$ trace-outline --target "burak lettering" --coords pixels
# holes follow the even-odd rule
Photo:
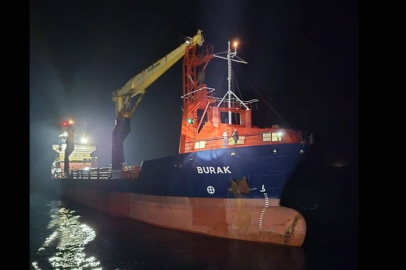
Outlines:
[[[197,172],[200,174],[231,174],[231,172],[229,169],[230,166],[225,167],[203,167],[197,166]]]

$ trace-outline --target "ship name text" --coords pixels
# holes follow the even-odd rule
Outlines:
[[[231,174],[231,171],[229,170],[229,166],[219,167],[203,167],[197,166],[197,172],[200,174]]]

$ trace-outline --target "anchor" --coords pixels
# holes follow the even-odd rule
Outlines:
[[[241,193],[242,194],[248,194],[251,190],[251,189],[247,180],[245,176],[243,176],[242,179],[238,180],[234,180],[230,178],[230,186],[228,189],[228,191],[232,191],[234,195],[234,197],[239,197]]]

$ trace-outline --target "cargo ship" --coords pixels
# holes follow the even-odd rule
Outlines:
[[[159,227],[232,239],[293,246],[301,246],[306,236],[306,221],[298,211],[281,205],[280,200],[285,185],[313,142],[312,133],[274,126],[258,127],[252,124],[252,105],[259,100],[242,101],[232,90],[232,63],[248,63],[237,56],[237,46],[228,41],[228,51],[215,54],[213,45],[204,45],[203,32],[199,29],[194,37],[186,37],[179,47],[129,80],[122,88],[113,92],[112,99],[116,105],[116,121],[112,136],[112,161],[109,167],[101,168],[97,167],[97,158],[91,155],[96,149],[96,145],[87,145],[77,140],[74,122],[64,122],[60,143],[53,146],[57,154],[52,169],[52,179],[64,199],[71,200],[114,215],[144,222]],[[175,155],[143,161],[140,165],[129,165],[125,162],[123,142],[131,130],[130,121],[147,88],[182,57],[183,83],[183,106],[179,152]],[[228,90],[223,97],[216,97],[214,88],[209,87],[204,83],[206,68],[214,58],[227,61]]]

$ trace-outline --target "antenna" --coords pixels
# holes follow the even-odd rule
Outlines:
[[[231,108],[231,96],[234,96],[242,105],[246,107],[247,111],[249,109],[234,93],[231,88],[232,75],[232,68],[231,63],[232,61],[247,64],[247,62],[238,57],[237,56],[237,49],[238,43],[234,41],[234,52],[231,52],[230,41],[228,41],[228,46],[227,57],[220,56],[221,53],[217,54],[214,54],[214,57],[224,59],[228,61],[228,90],[217,106],[219,107],[226,97],[227,95],[228,107],[229,108]],[[228,118],[229,124],[232,124],[232,119],[231,112],[229,109],[228,114]],[[239,59],[234,59],[234,58],[238,58]]]

